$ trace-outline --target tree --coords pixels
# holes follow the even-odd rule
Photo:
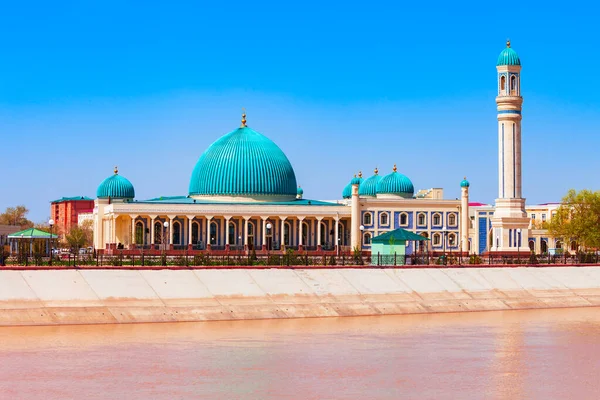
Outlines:
[[[589,190],[581,190],[579,193],[571,189],[563,199],[561,204],[552,218],[548,226],[549,233],[556,238],[561,238],[565,241],[574,240],[578,242],[581,247],[588,249],[596,249],[600,248],[600,191],[593,192]]]
[[[65,236],[68,246],[78,251],[80,248],[85,247],[91,245],[93,233],[92,231],[91,224],[92,221],[87,221],[81,226],[73,226]]]
[[[29,220],[26,217],[29,211],[24,205],[18,205],[20,206],[6,208],[5,212],[0,215],[0,224],[7,225],[16,225],[22,228],[28,228],[33,226],[34,224]]]

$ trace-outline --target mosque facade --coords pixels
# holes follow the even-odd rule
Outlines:
[[[270,139],[249,127],[244,113],[240,127],[216,140],[200,157],[193,169],[187,195],[154,198],[146,200],[136,199],[134,185],[117,170],[99,185],[93,211],[95,249],[111,253],[117,249],[138,250],[142,249],[200,251],[284,251],[291,249],[308,252],[370,250],[373,237],[401,227],[431,240],[423,242],[410,242],[405,253],[432,252],[459,252],[463,254],[479,254],[490,250],[498,252],[528,251],[534,236],[522,196],[521,177],[521,122],[520,59],[509,43],[497,60],[498,77],[499,169],[499,195],[495,206],[469,204],[469,183],[466,178],[457,181],[461,188],[461,199],[443,199],[443,189],[435,188],[415,192],[413,182],[394,166],[385,172],[375,169],[370,177],[364,177],[360,172],[343,187],[339,201],[308,200],[297,183],[294,170],[284,152]]]

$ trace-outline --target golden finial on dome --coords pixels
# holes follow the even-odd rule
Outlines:
[[[117,175],[118,173],[118,168],[116,165],[114,168],[114,174]]]
[[[355,173],[353,177],[356,178],[357,176]]]
[[[358,176],[360,178],[362,178],[362,171],[359,171]]]
[[[467,180],[467,178],[468,177],[464,176],[464,180]]]
[[[395,163],[393,167],[393,172],[397,172],[397,167]]]
[[[241,125],[240,127],[242,128],[247,127],[246,122],[246,117],[245,108],[242,108],[243,111],[242,116]]]
[[[377,175],[378,175],[378,168],[376,167],[374,171],[374,174]]]
[[[511,42],[510,44],[510,39],[507,39],[506,45],[508,49],[509,47],[510,49]]]

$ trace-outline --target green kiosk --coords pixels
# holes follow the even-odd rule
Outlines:
[[[371,265],[405,265],[406,245],[406,241],[425,241],[430,239],[400,228],[395,230],[384,233],[372,239],[371,244]]]

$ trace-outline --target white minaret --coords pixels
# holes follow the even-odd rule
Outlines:
[[[469,229],[470,225],[469,216],[469,189],[470,183],[468,182],[466,176],[460,184],[461,188],[461,206],[460,221],[461,243],[461,252],[468,254],[469,252]]]
[[[510,48],[510,41],[507,41],[507,46],[501,53],[497,61],[498,95],[496,99],[498,114],[498,131],[499,151],[498,155],[499,165],[499,192],[492,221],[491,251],[507,252],[528,251],[528,228],[529,222],[525,210],[525,200],[522,196],[521,151],[521,117],[522,101],[520,79],[521,65],[520,60],[516,52]]]
[[[351,246],[353,250],[362,248],[362,241],[360,227],[361,222],[360,213],[360,207],[358,189],[359,191],[359,186],[362,180],[362,174],[360,171],[357,179],[356,175],[351,181],[352,192],[351,199]]]

